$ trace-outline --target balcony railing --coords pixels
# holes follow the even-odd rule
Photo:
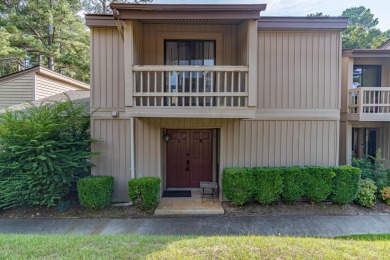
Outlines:
[[[390,114],[390,87],[364,87],[360,88],[354,89],[349,90],[349,113],[353,114],[354,113],[377,114],[383,113]]]
[[[146,66],[138,65],[133,65],[134,78],[133,89],[133,106],[138,107],[171,108],[179,107],[194,108],[204,107],[215,108],[243,108],[247,107],[248,100],[248,66],[190,66],[150,65]]]

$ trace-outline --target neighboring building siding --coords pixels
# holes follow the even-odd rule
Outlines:
[[[45,98],[51,96],[71,90],[76,90],[80,88],[73,87],[67,83],[65,83],[61,81],[37,74],[36,73],[35,84],[35,100]]]
[[[92,169],[92,175],[110,175],[115,177],[114,182],[115,190],[114,188],[113,201],[119,202],[129,201],[128,194],[128,189],[127,182],[131,179],[130,170],[130,121],[126,120],[92,119],[91,126],[92,136],[99,141],[92,144],[92,151],[101,153],[96,157],[94,157],[92,161],[95,165]]]
[[[380,143],[381,141],[380,147],[382,150],[382,156],[390,162],[390,122],[383,122],[383,126],[380,131]]]
[[[34,100],[34,76],[35,72],[32,72],[24,76],[13,79],[0,83],[0,108],[6,107],[25,102],[26,101],[30,101]]]
[[[123,41],[119,35],[116,28],[99,29],[93,28],[91,31],[91,108],[125,108],[124,66]]]
[[[283,108],[287,109],[324,108],[339,108],[339,73],[340,51],[340,33],[336,32],[313,32],[259,31],[259,40],[258,109],[266,109]]]

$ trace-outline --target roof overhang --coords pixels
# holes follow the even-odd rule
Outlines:
[[[362,58],[390,58],[390,49],[353,49],[351,50],[344,50],[342,54],[343,57]]]
[[[239,20],[246,19],[260,19],[260,12],[266,10],[266,4],[251,4],[229,5],[193,4],[184,5],[182,4],[178,5],[172,4],[134,4],[112,3],[110,5],[114,15],[117,19],[124,20],[129,19],[150,20],[173,19],[195,20],[198,19],[212,19],[216,20],[221,19],[235,19]]]
[[[115,27],[116,25],[115,21],[112,14],[86,14],[85,17],[86,21],[86,25],[91,28],[94,27]],[[123,26],[123,22],[121,21],[122,26]]]
[[[345,30],[347,26],[348,18],[340,17],[266,17],[262,16],[258,21],[258,26],[259,30],[313,30],[333,30],[340,31]]]

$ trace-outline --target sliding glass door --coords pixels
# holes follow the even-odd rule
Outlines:
[[[167,65],[194,66],[212,66],[216,65],[216,46],[215,41],[209,40],[165,40],[165,59],[164,64]],[[212,73],[208,72],[179,72],[173,71],[166,74],[165,77],[165,92],[171,92],[186,93],[213,92],[212,87],[216,85],[211,82],[214,80]],[[189,106],[193,105],[202,106],[210,105],[211,98],[197,99],[189,97],[178,97],[165,101],[180,106]]]

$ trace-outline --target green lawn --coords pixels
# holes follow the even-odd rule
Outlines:
[[[80,258],[89,259],[94,258],[98,259],[139,258],[162,259],[175,259],[179,258],[198,259],[212,258],[247,259],[267,258],[272,259],[311,259],[315,258],[326,259],[350,259],[354,258],[365,259],[388,259],[390,252],[390,244],[389,235],[382,235],[380,239],[366,236],[364,240],[356,237],[346,237],[335,239],[311,238],[275,237],[251,236],[217,236],[213,237],[191,236],[143,236],[121,235],[7,235],[0,235],[0,259],[53,258],[80,259]]]

